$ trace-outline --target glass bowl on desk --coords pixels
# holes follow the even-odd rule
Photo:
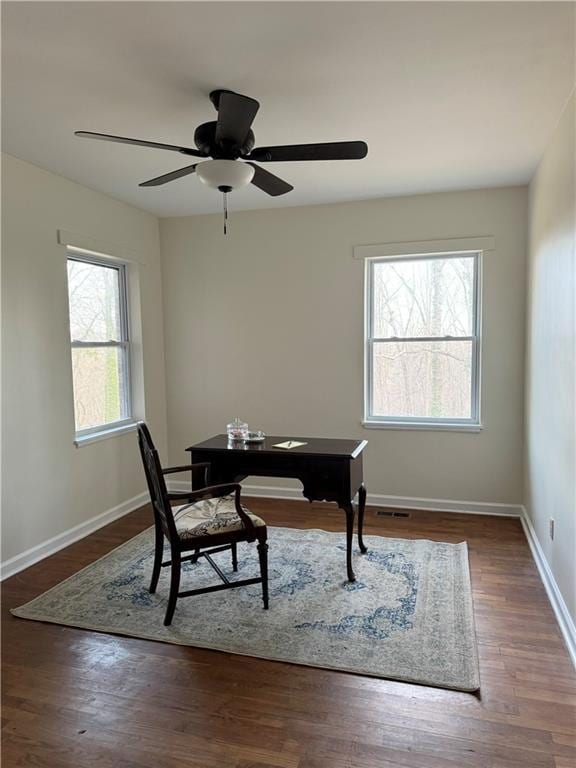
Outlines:
[[[244,437],[243,441],[248,444],[259,444],[264,442],[266,438],[266,434],[262,431],[259,430],[255,431],[248,431]]]

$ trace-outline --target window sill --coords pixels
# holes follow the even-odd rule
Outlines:
[[[133,421],[122,425],[108,428],[103,428],[102,430],[83,435],[77,435],[74,441],[74,445],[78,448],[96,442],[110,438],[116,437],[137,430],[137,422]]]
[[[438,422],[434,423],[430,422],[411,422],[371,421],[363,420],[361,423],[364,428],[371,429],[411,430],[434,431],[446,431],[461,432],[478,433],[482,431],[483,427],[481,424],[468,424],[446,423]]]

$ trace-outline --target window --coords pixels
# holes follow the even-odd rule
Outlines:
[[[451,427],[479,426],[479,361],[480,357],[479,314],[479,253],[456,253],[450,254],[366,259],[366,375],[365,422],[368,426],[382,424],[394,425]]]
[[[126,268],[124,264],[76,254],[70,252],[67,260],[75,423],[77,439],[132,423],[130,368],[130,344],[128,326]]]

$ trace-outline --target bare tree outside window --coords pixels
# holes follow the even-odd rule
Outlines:
[[[119,425],[131,418],[130,392],[129,341],[128,335],[126,293],[126,277],[124,265],[100,261],[71,254],[67,261],[75,422],[77,434],[86,434],[106,426]]]
[[[451,254],[445,255],[372,260],[367,265],[368,292],[367,343],[367,421],[397,421],[478,423],[478,397],[477,374],[479,353],[478,316],[478,254]]]

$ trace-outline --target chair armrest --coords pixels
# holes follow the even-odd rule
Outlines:
[[[241,487],[239,483],[231,483],[205,487],[192,492],[176,493],[168,493],[168,500],[187,500],[190,506],[198,501],[231,495],[233,492],[235,496],[235,510],[245,527],[255,539],[255,528],[253,522],[243,509],[241,505]]]
[[[163,475],[167,475],[189,471],[191,472],[191,487],[197,484],[196,478],[198,478],[198,482],[202,484],[202,487],[207,487],[210,482],[210,463],[206,462],[197,463],[186,465],[171,467],[163,469],[162,470]],[[199,471],[203,470],[203,477],[199,477],[194,472]]]
[[[197,463],[188,465],[172,467],[162,469],[163,474],[170,474],[175,473],[192,470],[198,468],[203,468],[207,471],[210,467],[210,463]]]

